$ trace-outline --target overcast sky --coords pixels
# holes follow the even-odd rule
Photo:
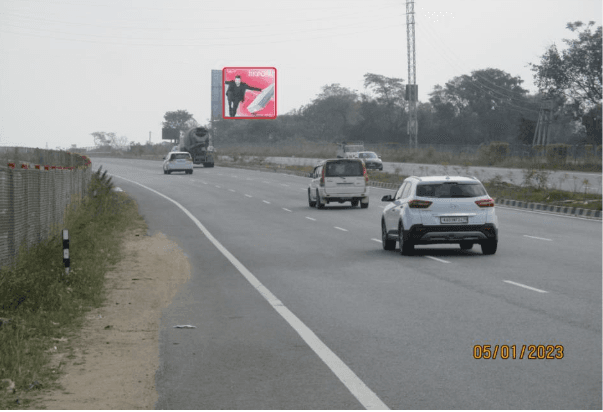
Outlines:
[[[68,148],[73,144],[83,147],[95,144],[91,133],[99,131],[113,132],[134,142],[160,141],[163,116],[167,111],[186,110],[203,124],[210,118],[211,70],[231,66],[268,66],[277,68],[277,116],[309,103],[320,93],[322,86],[334,83],[364,93],[363,74],[372,73],[408,80],[406,24],[406,2],[402,0],[268,0],[264,1],[216,0],[0,0],[0,146],[57,147]],[[524,80],[523,87],[536,93],[528,63],[537,63],[547,47],[554,43],[564,48],[563,38],[575,37],[566,27],[567,22],[592,20],[601,26],[602,0],[415,0],[417,79],[420,101],[427,101],[434,86],[471,71],[490,67],[503,70]]]

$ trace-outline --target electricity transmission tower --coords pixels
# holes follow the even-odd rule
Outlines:
[[[416,66],[415,43],[415,27],[414,4],[414,0],[406,0],[406,7],[407,37],[408,83],[406,86],[406,93],[405,97],[408,102],[408,111],[409,115],[407,127],[407,131],[409,135],[409,145],[414,148],[418,148],[418,141],[417,137],[418,133],[417,108],[418,86],[416,83]]]
[[[552,101],[549,99],[542,99],[540,110],[533,141],[533,146],[539,145],[546,146],[548,143],[549,126],[551,122]]]

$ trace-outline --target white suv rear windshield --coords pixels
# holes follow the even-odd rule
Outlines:
[[[478,197],[488,195],[481,183],[471,183],[451,182],[449,183],[439,183],[421,184],[417,185],[416,195],[420,197],[452,198],[465,197]]]
[[[171,160],[182,159],[191,159],[190,154],[186,153],[176,153],[171,155]]]
[[[338,161],[328,162],[326,165],[325,176],[328,177],[351,176],[363,176],[364,174],[362,163],[360,161],[346,160],[340,160]]]

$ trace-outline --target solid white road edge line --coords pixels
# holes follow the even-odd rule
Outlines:
[[[515,282],[507,280],[504,280],[504,282],[515,285],[521,287],[531,290],[541,293],[549,293],[546,291],[542,290],[525,285]]]
[[[550,239],[538,237],[526,235],[522,235],[525,237],[541,240],[550,241],[552,241],[552,239]]]
[[[173,203],[183,211],[197,226],[201,231],[214,245],[237,269],[246,279],[290,325],[341,381],[358,401],[362,404],[365,409],[374,410],[390,410],[371,389],[333,352],[319,339],[313,331],[309,328],[270,291],[233,255],[209,232],[193,214],[176,201],[153,189],[134,181],[115,175],[111,175],[138,185],[160,196]]]

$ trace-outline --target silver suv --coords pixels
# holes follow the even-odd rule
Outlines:
[[[189,152],[170,152],[164,157],[163,168],[164,174],[169,174],[175,171],[183,171],[187,174],[193,174],[193,160]]]
[[[415,245],[434,244],[459,244],[461,249],[469,250],[478,242],[484,255],[496,254],[498,241],[498,224],[494,203],[479,180],[473,177],[450,176],[412,177],[406,178],[394,195],[386,195],[381,200],[389,203],[384,209],[381,221],[383,249],[393,250],[399,241],[400,253],[404,255],[412,254]]]
[[[369,207],[369,196],[368,177],[365,165],[361,159],[355,158],[347,159],[332,159],[321,161],[310,174],[311,180],[308,189],[308,202],[310,207],[315,207],[321,210],[327,204],[335,202],[342,203],[347,201],[351,202],[352,207],[356,207],[359,203],[362,209]]]

